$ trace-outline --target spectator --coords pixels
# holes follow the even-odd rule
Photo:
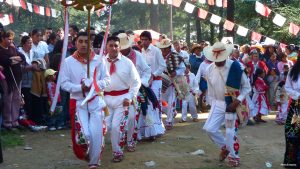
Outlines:
[[[46,40],[48,40],[50,36],[53,32],[52,28],[46,28],[44,31],[43,37],[43,41],[46,42],[48,41]]]
[[[63,40],[64,38],[64,30],[61,28],[59,28],[56,32],[57,39],[59,40]]]
[[[55,43],[56,45],[57,39],[56,35],[57,34],[54,33],[50,34],[50,35],[47,41],[48,46],[48,50],[50,54],[53,50],[54,48]]]
[[[48,54],[49,52],[47,43],[43,41],[41,41],[42,36],[40,31],[37,29],[33,29],[30,35],[32,39],[33,44],[32,46],[32,50],[34,54],[33,59],[35,60],[40,59],[44,59],[47,65],[49,65],[49,59]]]
[[[282,74],[284,69],[284,65],[287,65],[290,69],[293,65],[293,62],[289,60],[288,59],[286,54],[283,54],[282,56],[282,60],[279,62],[277,66],[278,68],[279,73]]]
[[[201,63],[203,62],[204,58],[202,58],[201,53],[203,49],[200,45],[195,43],[195,44],[192,45],[191,53],[192,51],[192,53],[189,58],[189,62],[191,66],[191,72],[195,74],[197,74],[198,69]]]

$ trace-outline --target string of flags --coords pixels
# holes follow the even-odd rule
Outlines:
[[[197,1],[197,3],[202,4],[207,4],[211,6],[215,6],[220,7],[227,8],[227,0],[194,0],[192,1]],[[176,7],[180,7],[180,6],[182,2],[182,0],[160,0],[160,3],[163,4],[167,4],[172,5]],[[131,2],[135,2],[151,4],[157,5],[159,4],[159,0],[131,0]]]
[[[287,19],[281,15],[273,11],[267,6],[257,1],[256,0],[255,7],[255,11],[263,16],[267,17],[271,16],[270,15],[272,11],[275,15],[275,16],[272,21],[273,21],[274,24],[281,27],[286,23]],[[300,30],[300,26],[292,22],[290,22],[289,25],[289,32],[294,35],[297,36]]]
[[[57,10],[47,6],[46,7],[34,4],[27,2],[24,0],[0,0],[0,2],[4,2],[8,4],[9,5],[16,7],[21,7],[21,8],[30,12],[33,13],[40,15],[56,18],[60,15],[60,11]],[[5,26],[9,24],[13,23],[13,15],[11,14],[4,14],[2,17],[0,14],[0,22]],[[6,19],[8,18],[12,18],[10,20]]]

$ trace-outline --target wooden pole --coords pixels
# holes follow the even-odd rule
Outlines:
[[[92,7],[91,6],[87,6],[88,14],[88,25],[87,29],[88,37],[88,49],[87,56],[88,54],[87,60],[88,58],[87,63],[87,78],[90,78],[90,54],[91,42],[90,31],[91,17],[90,19],[91,15],[90,17],[91,9]]]

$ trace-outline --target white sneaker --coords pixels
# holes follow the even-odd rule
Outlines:
[[[47,130],[52,131],[56,131],[56,128],[55,127],[51,127]]]

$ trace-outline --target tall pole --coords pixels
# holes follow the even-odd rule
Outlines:
[[[90,19],[91,15],[90,17],[91,9],[92,7],[91,6],[87,6],[88,14],[88,25],[87,29],[88,37],[88,49],[87,56],[88,54],[87,59],[88,59],[87,62],[87,78],[90,78],[90,54],[91,42],[90,31],[91,17]]]
[[[173,12],[173,6],[171,3],[170,8],[170,25],[169,23],[170,27],[170,39],[173,40],[173,18],[172,20]]]

